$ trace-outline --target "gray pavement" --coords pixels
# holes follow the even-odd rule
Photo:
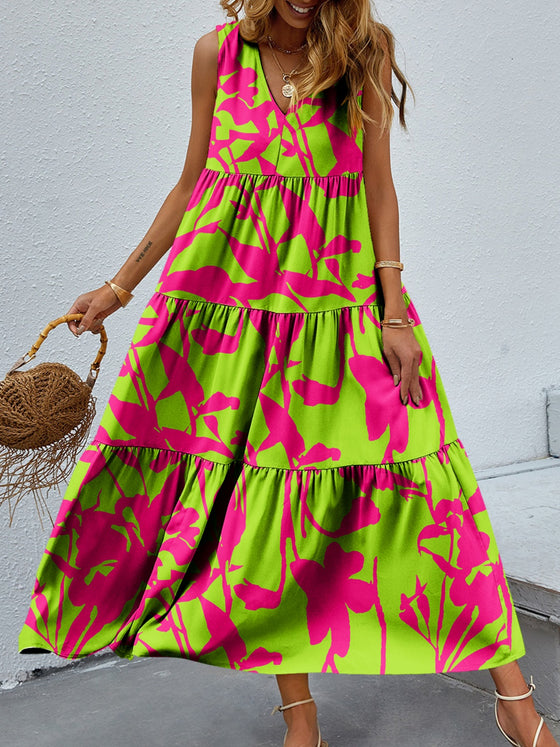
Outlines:
[[[279,701],[274,676],[236,672],[172,658],[123,660],[104,656],[90,659],[72,667],[34,679],[12,690],[0,692],[0,744],[16,747],[164,747],[281,747],[284,732],[282,715],[269,713]],[[312,690],[317,701],[322,730],[331,747],[499,747],[507,744],[496,729],[493,719],[493,698],[487,693],[442,675],[370,677],[326,674],[311,676]],[[558,740],[560,736],[560,724],[548,720],[549,725]]]

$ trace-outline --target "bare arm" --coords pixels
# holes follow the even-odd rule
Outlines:
[[[399,219],[398,202],[392,178],[390,158],[390,133],[387,129],[380,137],[378,125],[366,122],[364,136],[364,150],[363,171],[369,222],[376,260],[400,260]],[[418,373],[421,350],[411,329],[391,329],[383,327],[383,343],[384,353],[394,378],[395,385],[400,384],[401,401],[406,405],[410,397],[417,405],[421,396]],[[393,268],[380,268],[378,272],[383,292],[385,318],[407,319],[406,307],[402,296],[400,270]],[[381,103],[371,85],[367,84],[364,89],[363,108],[376,122],[381,122]],[[383,85],[390,94],[391,88],[391,68],[387,55],[383,73]]]
[[[173,242],[196,183],[205,165],[208,150],[216,92],[218,40],[215,30],[198,39],[194,49],[191,82],[192,116],[191,132],[183,170],[177,183],[169,193],[146,234],[138,246],[111,279],[119,286],[129,291],[133,290],[169,249]],[[68,326],[75,335],[88,330],[96,332],[105,318],[121,307],[110,287],[104,285],[96,290],[83,294],[77,298],[68,313],[85,313],[79,328],[73,321]]]

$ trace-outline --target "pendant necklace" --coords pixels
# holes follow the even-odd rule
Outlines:
[[[272,45],[269,38],[268,42],[273,57],[280,70],[282,74],[282,78],[284,82],[282,89],[282,93],[285,98],[291,98],[293,95],[295,90],[293,85],[291,82],[291,78],[299,73],[298,69],[294,69],[288,73],[285,72],[275,53]]]

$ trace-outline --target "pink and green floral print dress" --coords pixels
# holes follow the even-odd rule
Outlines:
[[[51,651],[68,658],[82,657],[109,646],[120,656],[179,656],[222,667],[263,672],[422,673],[482,669],[513,661],[524,654],[523,641],[484,502],[457,432],[417,311],[402,288],[422,354],[420,373],[423,401],[403,406],[382,352],[382,300],[377,283],[362,171],[362,135],[353,138],[335,88],[303,101],[285,115],[268,89],[257,45],[243,41],[237,22],[219,26],[218,87],[208,156],[154,292],[141,316],[97,433],[75,468],[38,573],[31,607],[20,638],[21,651]]]

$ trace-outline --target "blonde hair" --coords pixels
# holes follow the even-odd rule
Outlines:
[[[405,107],[407,88],[414,95],[410,85],[396,62],[394,48],[394,36],[388,27],[374,19],[371,0],[324,0],[318,9],[307,33],[308,61],[298,77],[294,102],[301,98],[314,96],[333,85],[341,86],[343,104],[348,103],[348,122],[353,133],[363,129],[365,121],[374,122],[363,110],[357,100],[368,79],[382,104],[381,122],[375,122],[380,128],[380,134],[391,127],[393,116],[392,100],[398,108],[400,125],[406,130]],[[274,8],[274,0],[220,0],[222,7],[229,17],[239,20],[239,12],[243,9],[245,16],[240,23],[240,34],[246,41],[257,43],[264,42],[270,31],[270,15]],[[389,95],[382,83],[382,71],[387,55],[394,75],[402,86],[400,98],[392,87]]]

